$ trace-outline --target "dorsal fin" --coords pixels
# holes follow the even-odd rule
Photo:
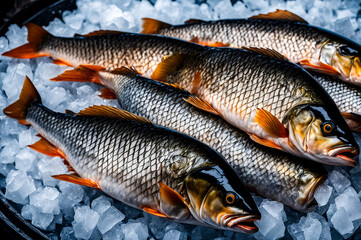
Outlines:
[[[122,75],[130,77],[134,77],[138,75],[138,72],[134,69],[136,68],[129,68],[122,66],[121,68],[117,68],[113,70],[110,71],[110,73],[118,75]]]
[[[103,35],[108,34],[121,34],[126,33],[121,31],[107,30],[96,30],[98,31],[94,31],[86,34],[74,34],[75,37],[87,37]]]
[[[148,34],[158,34],[161,29],[166,28],[171,26],[173,26],[169,24],[155,19],[149,18],[142,18],[143,23],[142,28],[142,29],[141,33]]]
[[[183,23],[187,24],[194,23],[199,23],[206,22],[206,21],[199,19],[195,19],[191,18],[193,19],[189,19]]]
[[[80,111],[77,115],[84,116],[96,116],[112,118],[117,118],[129,120],[132,120],[151,124],[151,121],[147,119],[129,112],[115,107],[102,105],[97,105],[99,106],[91,106],[85,109]]]
[[[165,81],[166,77],[174,73],[183,62],[186,56],[186,54],[179,53],[175,53],[175,54],[168,56],[164,57],[161,63],[158,64],[158,65],[151,76],[152,79],[160,81]]]
[[[276,11],[265,14],[261,14],[254,16],[253,16],[248,19],[262,19],[279,20],[286,20],[295,22],[299,22],[308,24],[308,22],[299,16],[287,10],[283,10],[277,9]]]
[[[265,48],[247,47],[241,47],[241,49],[245,49],[246,50],[255,52],[259,54],[275,58],[279,60],[285,61],[289,61],[288,58],[287,58],[281,54],[277,51],[272,49]]]

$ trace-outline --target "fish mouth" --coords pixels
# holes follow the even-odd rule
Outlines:
[[[357,158],[359,154],[359,150],[357,148],[348,146],[343,146],[345,147],[337,147],[333,148],[328,151],[328,156],[340,159],[343,161],[338,161],[339,166],[340,165],[343,165],[355,167],[357,165],[357,161],[356,158]]]
[[[224,225],[225,225],[230,228],[235,228],[241,230],[242,232],[249,233],[254,233],[258,231],[258,227],[254,224],[255,221],[260,220],[260,216],[252,215],[249,215],[245,216],[231,216],[226,219]]]

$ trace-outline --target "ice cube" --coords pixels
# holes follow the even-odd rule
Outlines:
[[[9,45],[10,49],[12,49],[24,44],[27,42],[27,30],[25,26],[21,28],[17,25],[16,24],[12,24],[8,29],[7,33],[5,34],[7,38],[9,41]]]
[[[330,228],[328,223],[325,219],[325,218],[318,214],[314,212],[312,212],[307,214],[307,218],[314,218],[319,220],[322,226],[322,230],[321,232],[320,239],[327,240],[331,240],[331,237]]]
[[[317,187],[317,188],[314,194],[315,199],[317,202],[319,206],[323,206],[327,204],[332,193],[332,187],[328,186],[328,185],[324,183]]]
[[[303,227],[304,234],[305,240],[320,239],[321,234],[322,230],[322,225],[320,221],[314,218],[311,218],[307,217],[305,224]]]
[[[92,201],[91,208],[99,214],[101,215],[102,214],[113,204],[113,200],[103,195],[99,197]]]
[[[78,185],[62,181],[60,181],[59,184],[59,188],[61,192],[64,196],[75,204],[80,202],[83,198],[84,194],[84,191],[82,187]]]
[[[166,226],[170,223],[164,219],[150,214],[144,214],[144,216],[147,220],[149,223],[148,225],[149,229],[157,239],[161,239],[164,237],[165,231]]]
[[[17,139],[12,139],[4,143],[2,142],[3,147],[1,152],[0,155],[0,162],[4,164],[13,163],[15,158],[15,156],[19,151],[20,153],[20,149],[16,140]]]
[[[60,235],[60,239],[63,240],[71,240],[75,239],[74,233],[74,229],[71,227],[64,227],[61,232]]]
[[[19,146],[20,148],[24,148],[28,146],[27,145],[33,144],[35,142],[40,138],[36,137],[36,134],[33,128],[29,128],[31,129],[24,130],[19,133]]]
[[[110,206],[107,210],[102,213],[98,222],[97,226],[99,231],[103,234],[105,233],[114,227],[116,224],[121,222],[125,217],[125,215],[116,208],[114,206]]]
[[[72,223],[74,229],[75,237],[77,238],[88,239],[92,236],[93,231],[97,224],[100,217],[98,213],[92,210],[91,210],[89,206],[82,206],[76,209],[75,210],[74,220]]]
[[[335,198],[335,202],[336,206],[337,209],[344,208],[348,215],[351,221],[353,221],[361,219],[361,202],[356,192],[352,187],[348,187],[344,192],[345,193],[341,194]]]
[[[22,209],[21,210],[21,215],[24,219],[31,220],[32,218],[32,210],[33,212],[32,208],[31,210],[32,206],[28,204],[27,205],[23,205]]]
[[[336,32],[349,38],[354,34],[353,24],[351,22],[351,18],[347,17],[346,18],[338,19],[334,24],[334,28],[335,32]]]
[[[50,187],[46,187],[42,189],[40,189],[30,195],[30,205],[34,206],[36,208],[42,213],[47,213],[58,214],[60,213],[59,202],[59,193],[57,189]]]
[[[103,240],[107,240],[120,239],[124,239],[124,235],[121,229],[121,224],[118,224],[116,225],[111,229],[105,233],[102,237]]]
[[[348,215],[346,211],[342,206],[341,208],[337,209],[337,210],[334,214],[330,220],[333,225],[333,226],[342,236],[349,234],[353,232],[354,228],[353,224]]]
[[[34,211],[32,213],[32,221],[31,223],[35,226],[41,229],[46,230],[53,220],[54,219],[54,215],[51,213],[41,213],[40,211],[34,210],[37,209],[33,207]]]
[[[11,170],[7,176],[6,179],[6,185],[7,183],[5,197],[10,200],[14,202],[24,204],[28,202],[28,196],[36,190],[35,187],[34,182],[32,178],[26,174],[26,172],[18,170]]]
[[[66,91],[64,88],[60,87],[54,87],[50,89],[48,94],[47,95],[43,97],[43,102],[46,103],[47,107],[54,110],[55,111],[60,111],[60,109],[58,109],[58,107],[62,102],[66,101],[67,96]]]
[[[171,230],[167,232],[164,237],[163,240],[185,240],[187,239],[187,235],[186,233],[175,230]]]
[[[35,161],[36,157],[33,150],[32,150],[28,148],[25,148],[19,152],[15,157],[15,165],[16,169],[21,170],[26,172],[33,171],[34,171],[35,165]]]
[[[270,201],[265,199],[261,204],[259,208],[262,218],[254,223],[259,227],[259,231],[255,234],[254,233],[255,238],[259,239],[270,238],[280,238],[284,236],[285,230],[285,226],[283,222],[285,218],[285,214],[283,210],[283,204],[279,205],[280,203],[274,201]]]
[[[54,157],[50,158],[50,157],[43,156],[38,162],[37,166],[38,166],[39,173],[43,181],[43,184],[49,186],[54,187],[57,183],[59,181],[51,177],[53,175],[61,174],[65,174],[67,172],[67,168],[64,164],[62,159],[58,157]]]
[[[74,11],[72,14],[70,11],[67,11],[63,12],[63,19],[66,24],[75,30],[79,30],[82,26],[83,20],[84,22],[85,17],[82,13],[78,13],[74,14]]]
[[[142,222],[137,219],[137,220],[130,219],[128,222],[128,223],[121,225],[121,228],[123,233],[125,237],[125,239],[146,240],[149,234],[148,233],[148,227]]]
[[[351,185],[351,183],[348,179],[347,177],[346,177],[338,171],[337,170],[333,170],[329,175],[328,179],[331,184],[335,189],[338,193],[342,193],[347,187]]]

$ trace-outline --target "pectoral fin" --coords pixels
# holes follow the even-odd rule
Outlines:
[[[98,183],[90,179],[84,179],[79,176],[76,174],[62,174],[60,175],[53,175],[52,177],[58,180],[66,181],[69,182],[80,185],[87,186],[92,188],[101,189]]]
[[[61,59],[57,59],[52,61],[54,62],[52,63],[62,66],[66,66],[73,67],[73,65],[65,60]]]
[[[199,38],[198,37],[194,37],[194,38],[190,40],[190,42],[197,43],[201,45],[212,47],[229,47],[230,45],[230,43],[216,42],[209,41],[205,41],[199,40]]]
[[[143,210],[148,213],[159,217],[163,217],[167,218],[168,216],[161,212],[157,210],[151,209],[153,208],[146,207],[142,207]]]
[[[324,73],[330,75],[340,75],[339,71],[333,67],[329,65],[323,63],[316,60],[310,59],[303,59],[298,62],[301,66],[307,70]]]
[[[277,138],[283,138],[288,137],[288,131],[278,119],[265,109],[261,109],[257,108],[257,111],[254,120],[257,123],[272,137]]]
[[[100,97],[104,99],[116,99],[116,95],[113,90],[107,88],[104,88],[100,89],[100,95],[97,95]]]
[[[280,146],[276,144],[272,141],[265,139],[257,137],[256,135],[251,134],[249,135],[252,140],[257,143],[264,146],[280,150],[284,151],[285,150],[280,147]]]
[[[195,96],[191,96],[186,99],[184,97],[183,100],[202,110],[209,112],[216,115],[220,115],[209,103]]]
[[[185,218],[190,215],[189,210],[187,204],[183,197],[177,192],[165,184],[161,182],[159,182],[160,192],[159,190],[160,198],[160,207],[161,211],[169,217],[171,218],[180,219]]]

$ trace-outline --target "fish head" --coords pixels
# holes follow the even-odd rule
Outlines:
[[[191,212],[196,219],[202,223],[220,229],[231,230],[246,233],[253,233],[258,231],[258,227],[253,222],[260,219],[260,213],[253,199],[249,193],[247,188],[243,185],[238,176],[234,173],[235,176],[229,176],[233,175],[233,171],[225,171],[218,167],[210,167],[197,170],[187,177],[186,182],[187,195],[189,199]]]
[[[283,122],[288,129],[289,133],[289,139],[295,150],[302,156],[306,156],[311,159],[325,164],[336,165],[356,166],[357,162],[356,159],[359,153],[359,148],[350,130],[339,112],[330,110],[328,107],[321,104],[304,104],[293,107],[289,112]]]
[[[320,62],[326,64],[330,66],[336,70],[341,78],[345,79],[350,82],[357,85],[361,85],[361,48],[358,44],[347,41],[341,41],[337,40],[333,41],[327,40],[317,45],[319,46],[319,55],[318,57]]]

